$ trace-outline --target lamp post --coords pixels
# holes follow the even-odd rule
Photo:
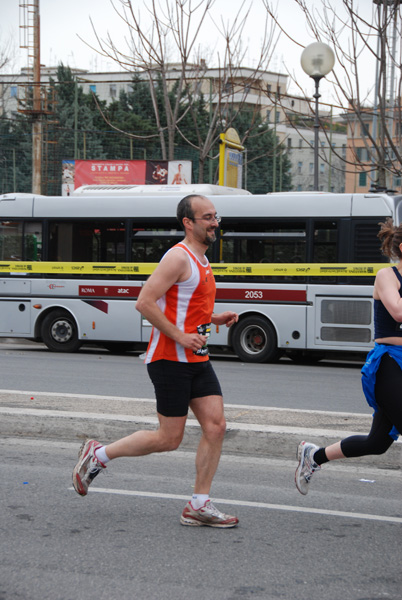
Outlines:
[[[320,98],[319,89],[320,80],[328,74],[333,69],[335,62],[335,55],[331,48],[327,45],[321,42],[317,42],[311,44],[304,49],[301,56],[301,65],[306,74],[310,76],[315,81],[315,92],[314,96],[315,100],[314,138],[314,190],[318,192],[318,153],[319,131],[318,99]]]

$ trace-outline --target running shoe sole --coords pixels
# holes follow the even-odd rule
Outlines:
[[[186,518],[182,516],[180,519],[180,523],[183,525],[187,526],[191,526],[195,527],[204,526],[216,528],[232,528],[237,526],[239,522],[219,523],[209,523],[196,520],[197,519]]]

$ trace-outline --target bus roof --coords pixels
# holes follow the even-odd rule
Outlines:
[[[251,195],[251,192],[243,189],[209,184],[185,184],[181,185],[89,185],[85,185],[75,189],[72,195],[128,195],[132,196],[143,195],[152,196],[159,195],[163,196],[168,195],[180,196],[183,197],[190,194],[215,195]]]
[[[323,218],[350,217],[391,216],[396,217],[396,207],[402,201],[402,196],[388,196],[384,194],[308,194],[295,192],[287,194],[251,195],[215,195],[206,194],[213,202],[219,215],[223,218],[228,217],[246,218],[251,217],[296,218],[316,217]],[[134,217],[147,218],[168,218],[176,215],[176,206],[184,194],[178,189],[176,194],[158,195],[147,195],[146,199],[137,195],[93,195],[57,196],[51,197],[28,194],[9,194],[0,196],[0,218],[22,217],[29,218],[120,218]]]

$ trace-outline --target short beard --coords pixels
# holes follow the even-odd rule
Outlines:
[[[204,243],[206,246],[209,246],[213,244],[216,240],[216,232],[214,231],[209,234],[213,236],[213,238],[212,240],[209,236],[208,238],[208,234],[205,236]]]

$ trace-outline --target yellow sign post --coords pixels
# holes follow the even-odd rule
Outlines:
[[[241,141],[237,132],[234,128],[229,128],[226,132],[220,134],[219,174],[219,185],[235,188],[242,188],[243,152],[245,148],[241,145]]]

